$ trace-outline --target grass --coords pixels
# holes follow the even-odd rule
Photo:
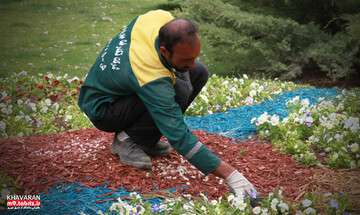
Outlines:
[[[100,1],[92,0],[83,1],[65,0],[47,1],[49,0],[0,0],[0,41],[0,78],[8,76],[12,73],[17,73],[24,70],[31,74],[45,73],[50,72],[54,74],[62,74],[67,73],[72,76],[76,76],[83,77],[94,62],[98,54],[105,44],[110,39],[125,25],[133,18],[149,10],[155,9],[167,3],[167,0],[104,0]]]

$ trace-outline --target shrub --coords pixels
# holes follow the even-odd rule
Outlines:
[[[315,64],[333,80],[349,76],[353,71],[352,66],[357,57],[355,55],[358,51],[358,43],[347,35],[341,33],[333,37],[325,32],[321,31],[319,27],[311,23],[310,24],[302,25],[293,20],[267,15],[258,14],[245,11],[234,5],[224,3],[220,0],[207,1],[205,0],[197,1],[185,1],[182,5],[182,12],[178,11],[177,15],[186,17],[195,20],[199,25],[204,46],[202,57],[204,61],[214,73],[225,75],[250,74],[250,75],[272,77],[280,77],[286,79],[296,78],[302,74],[303,70],[310,62]]]

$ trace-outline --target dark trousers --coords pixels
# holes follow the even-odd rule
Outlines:
[[[159,141],[161,134],[159,130],[156,126],[151,116],[142,102],[137,95],[130,95],[132,96],[123,97],[107,105],[107,110],[103,119],[98,121],[93,121],[94,126],[103,131],[110,132],[116,132],[125,131],[127,135],[131,137],[137,144],[143,144],[150,145],[155,144]],[[195,68],[186,74],[177,74],[177,80],[174,87],[176,95],[175,100],[179,105],[184,113],[191,103],[199,93],[207,81],[209,75],[207,70],[201,63],[197,63]]]

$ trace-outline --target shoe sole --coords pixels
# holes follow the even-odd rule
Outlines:
[[[170,154],[172,150],[170,147],[168,150],[164,151],[151,151],[143,150],[145,153],[149,155],[154,157],[157,156],[166,156]]]

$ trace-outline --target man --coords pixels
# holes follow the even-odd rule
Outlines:
[[[191,133],[183,119],[183,113],[205,85],[208,78],[208,70],[196,60],[200,52],[200,42],[196,26],[191,21],[184,19],[175,19],[168,11],[156,10],[137,17],[107,44],[91,69],[81,89],[79,99],[79,105],[96,127],[101,130],[115,133],[111,151],[119,156],[121,162],[141,169],[151,169],[151,156],[167,155],[171,148],[168,143],[159,141],[162,135],[166,137],[173,148],[206,175],[212,173],[219,177],[226,179],[227,183],[236,195],[248,194],[254,197],[256,191],[253,185],[239,172],[216,156]]]

